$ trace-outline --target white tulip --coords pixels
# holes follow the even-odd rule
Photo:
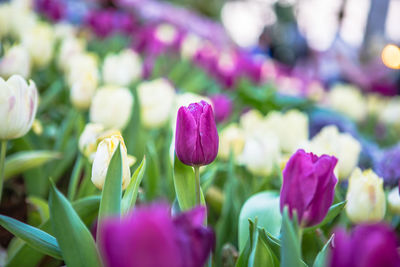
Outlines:
[[[30,56],[28,50],[24,46],[20,45],[16,45],[7,50],[4,56],[0,61],[0,75],[6,78],[10,77],[14,74],[18,74],[27,79],[30,75],[31,69],[31,61]]]

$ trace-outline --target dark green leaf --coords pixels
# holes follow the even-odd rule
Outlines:
[[[123,196],[121,206],[122,204],[122,212],[123,214],[128,212],[129,210],[133,208],[136,202],[137,197],[140,184],[143,178],[145,170],[146,170],[146,158],[144,157],[140,165],[136,170],[132,176],[131,180]]]

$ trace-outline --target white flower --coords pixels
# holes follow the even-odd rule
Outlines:
[[[29,85],[25,80],[25,79],[18,75],[13,75],[6,81],[0,77],[0,140],[13,139],[18,138],[26,134],[30,129],[35,118],[38,102],[38,93],[34,82],[29,80]]]
[[[98,80],[97,70],[94,70],[94,72],[86,71],[81,74],[85,76],[83,76],[73,84],[72,88],[71,86],[70,97],[71,101],[76,108],[81,109],[86,109],[90,107],[93,97],[97,88]]]
[[[122,50],[119,54],[113,54],[107,55],[104,61],[103,68],[103,79],[106,84],[123,86],[127,86],[139,78],[142,72],[142,63],[139,55],[130,49]]]
[[[389,207],[392,212],[396,214],[400,214],[400,196],[399,189],[400,188],[396,187],[389,192],[388,197],[388,201]]]
[[[58,66],[63,70],[67,70],[71,60],[73,59],[75,55],[78,55],[84,52],[85,46],[85,44],[83,40],[74,37],[70,37],[62,40],[59,50],[58,59]]]
[[[92,102],[90,109],[90,121],[96,123],[102,124],[106,128],[110,129],[111,128],[121,130],[126,126],[128,122],[131,115],[133,104],[133,97],[131,93],[128,88],[107,86],[101,88],[97,90]]]
[[[165,23],[163,23],[158,26],[157,27],[155,31],[155,37],[160,41],[165,44],[169,45],[173,43],[177,37],[177,33],[178,34],[176,29],[173,25]]]
[[[31,61],[29,53],[25,47],[21,45],[16,45],[7,50],[4,56],[0,61],[0,75],[6,78],[10,77],[14,74],[18,74],[27,79],[30,75],[31,67]]]
[[[202,40],[197,35],[191,34],[187,34],[184,38],[182,42],[180,50],[181,50],[181,56],[184,58],[189,59],[193,57],[201,47],[202,45]]]
[[[232,150],[232,152],[236,160],[239,155],[243,152],[245,142],[245,138],[243,130],[236,124],[231,124],[222,130],[219,136],[219,145],[218,156],[225,160],[229,159],[230,154]]]

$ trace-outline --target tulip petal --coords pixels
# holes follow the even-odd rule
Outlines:
[[[203,164],[209,164],[215,159],[218,152],[218,148],[219,142],[218,134],[216,126],[214,119],[213,112],[211,105],[206,104],[204,107],[203,113],[201,114],[199,126],[199,133],[201,145],[204,155],[204,159]]]
[[[177,121],[176,126],[175,149],[177,156],[184,164],[188,165],[192,165],[192,157],[193,151],[196,146],[197,136],[197,125],[195,119],[190,112],[187,107],[181,107],[178,111]]]

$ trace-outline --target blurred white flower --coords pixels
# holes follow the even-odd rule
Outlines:
[[[201,47],[202,45],[202,41],[200,37],[196,35],[192,34],[187,34],[183,39],[180,50],[181,50],[181,55],[182,57],[187,59],[191,59]]]
[[[392,212],[396,214],[400,214],[400,196],[399,189],[397,186],[391,190],[388,195],[388,201],[389,207]]]
[[[25,47],[21,45],[13,45],[10,49],[6,51],[4,57],[0,61],[0,75],[6,78],[10,77],[15,74],[18,74],[27,79],[30,75],[31,69],[31,61],[29,53]]]
[[[243,152],[245,142],[245,138],[243,130],[236,124],[230,124],[220,132],[219,137],[219,145],[218,156],[225,160],[228,160],[231,152],[232,151],[235,160],[237,161],[238,156]]]
[[[67,37],[69,38],[62,39],[59,50],[57,61],[59,67],[63,70],[67,70],[69,65],[71,64],[70,62],[74,57],[76,55],[83,53],[85,48],[85,44],[84,40],[76,38],[77,37]]]
[[[71,88],[70,94],[70,98],[72,103],[76,108],[81,109],[86,109],[90,107],[93,97],[97,88],[98,81],[97,70],[93,72],[86,71],[82,73],[83,76],[79,80],[75,81]]]

